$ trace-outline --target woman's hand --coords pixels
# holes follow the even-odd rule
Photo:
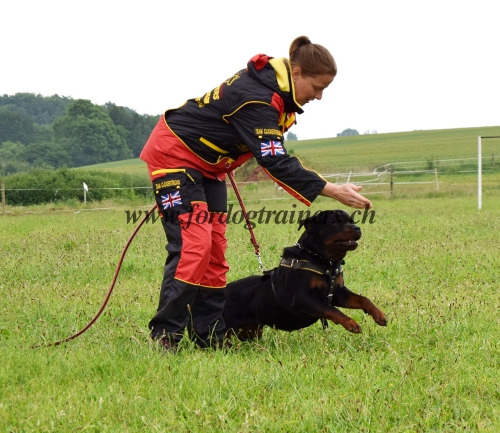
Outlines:
[[[335,184],[328,182],[327,183],[324,188],[321,192],[320,195],[332,198],[347,206],[355,208],[371,208],[372,206],[371,202],[357,192],[361,191],[362,187],[352,184]]]

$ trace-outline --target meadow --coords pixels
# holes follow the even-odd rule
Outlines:
[[[332,173],[353,171],[362,172],[371,171],[388,163],[419,161],[427,162],[442,159],[477,157],[477,136],[500,136],[500,126],[404,132],[362,135],[309,140],[285,141],[286,148],[294,152],[307,165],[322,173]],[[110,162],[82,168],[87,169],[99,169],[137,174],[145,172],[146,168],[145,163],[138,158],[124,161]],[[494,154],[498,157],[500,150],[500,138],[483,142],[483,156]]]
[[[363,333],[356,336],[335,325],[323,330],[319,324],[291,333],[266,328],[262,340],[235,344],[227,351],[200,351],[185,338],[178,353],[163,353],[150,343],[147,324],[155,309],[165,256],[163,231],[159,222],[144,224],[129,248],[109,304],[95,325],[79,338],[55,347],[32,347],[64,339],[85,326],[99,308],[107,292],[123,248],[137,224],[127,220],[127,211],[147,211],[152,204],[146,199],[84,205],[51,205],[9,209],[9,214],[0,216],[0,432],[456,432],[500,432],[500,362],[499,275],[500,187],[496,173],[488,176],[482,210],[477,209],[476,188],[470,175],[463,173],[437,190],[420,188],[396,193],[393,201],[385,194],[370,195],[375,213],[374,221],[359,222],[364,235],[357,250],[348,254],[344,268],[346,286],[370,298],[388,316],[388,327],[380,327],[360,311],[344,311],[362,325]],[[235,220],[228,227],[229,281],[260,272],[247,230]],[[265,267],[277,266],[282,248],[294,243],[300,235],[296,223],[271,222],[254,227]],[[248,210],[268,210],[298,212],[307,208],[267,184],[242,187]],[[345,207],[321,197],[312,204],[310,211]],[[455,189],[456,183],[471,185]]]

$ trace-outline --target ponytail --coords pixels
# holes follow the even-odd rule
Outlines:
[[[289,51],[289,60],[292,69],[297,66],[301,68],[303,74],[312,77],[319,75],[328,74],[334,76],[337,74],[337,68],[335,60],[329,51],[321,45],[317,44],[313,44],[307,36],[299,36],[291,43]]]

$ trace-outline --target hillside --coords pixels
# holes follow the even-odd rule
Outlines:
[[[430,161],[438,159],[467,158],[477,157],[477,136],[482,135],[495,135],[500,136],[500,126],[492,127],[469,128],[405,132],[330,138],[312,140],[288,141],[284,143],[289,151],[300,158],[304,165],[322,173],[347,172],[351,170],[361,172],[368,172],[385,164],[403,161]],[[108,171],[132,173],[146,173],[145,163],[138,158],[82,167]],[[500,138],[483,142],[483,155],[500,155]]]
[[[303,155],[309,161],[313,161],[316,169],[323,172],[360,171],[370,171],[385,164],[403,161],[422,161],[442,159],[477,157],[477,139],[479,135],[500,135],[500,126],[491,127],[420,131],[343,137],[314,140],[291,142],[287,143],[288,148],[293,150],[299,157]],[[493,154],[500,155],[500,139],[487,142],[484,147],[484,154],[489,155]]]

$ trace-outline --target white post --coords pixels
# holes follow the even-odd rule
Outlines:
[[[86,207],[86,194],[88,190],[88,187],[85,182],[83,182],[84,198],[84,204]]]
[[[482,206],[482,143],[481,136],[478,136],[478,209],[481,210]]]
[[[439,191],[439,187],[438,174],[437,168],[434,168],[435,176],[436,186],[436,190]]]

